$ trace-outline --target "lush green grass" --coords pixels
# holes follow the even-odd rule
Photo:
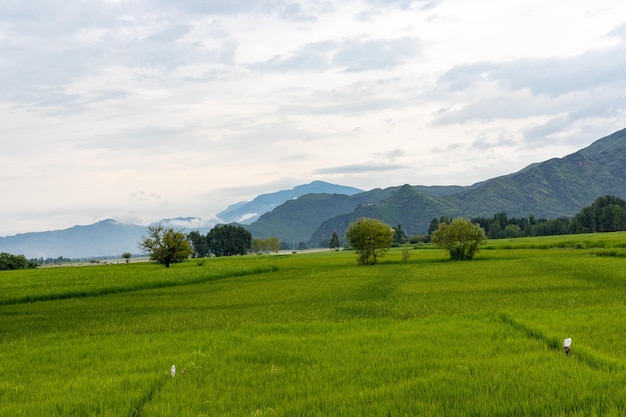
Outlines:
[[[456,416],[565,416],[620,415],[626,406],[623,323],[626,307],[626,260],[619,256],[596,256],[599,250],[623,250],[626,233],[578,236],[585,246],[572,244],[572,237],[531,238],[507,241],[490,241],[472,262],[451,263],[441,250],[412,250],[408,263],[403,263],[400,248],[392,250],[379,266],[358,267],[354,252],[328,252],[279,256],[253,256],[190,261],[168,269],[145,263],[0,272],[0,416],[355,416],[404,416],[427,415]],[[573,337],[572,352],[567,358],[562,352],[562,339]],[[171,363],[179,368],[176,378],[168,376]]]

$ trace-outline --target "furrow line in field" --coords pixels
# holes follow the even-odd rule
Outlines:
[[[90,290],[78,290],[59,293],[35,294],[31,294],[18,297],[12,299],[0,300],[0,305],[10,305],[77,298],[92,297],[115,294],[157,289],[182,286],[193,285],[221,279],[252,275],[277,271],[279,267],[273,266],[233,271],[221,274],[212,275],[184,281],[156,281],[146,282],[127,287],[120,286],[99,288]]]
[[[545,343],[551,350],[560,351],[563,349],[562,340],[554,336],[548,336],[540,330],[527,325],[516,319],[506,313],[500,313],[499,317],[502,323],[506,324],[523,333],[528,337]],[[596,353],[589,350],[584,347],[578,346],[572,351],[571,356],[584,363],[591,368],[597,370],[611,372],[624,372],[624,366],[616,361],[603,357]]]
[[[148,392],[143,395],[136,405],[129,414],[132,417],[138,417],[142,416],[145,407],[155,396],[163,387],[165,383],[165,379],[159,379],[153,383]]]

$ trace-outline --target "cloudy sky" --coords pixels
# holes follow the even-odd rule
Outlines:
[[[232,203],[317,180],[368,189],[401,185],[466,185],[519,170],[529,164],[569,154],[626,126],[626,3],[622,0],[472,0],[226,0],[0,0],[0,191],[0,236],[32,231],[59,229],[109,218],[141,224],[178,216],[196,216],[209,219]]]

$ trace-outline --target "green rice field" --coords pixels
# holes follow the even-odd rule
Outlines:
[[[408,262],[402,262],[402,248],[393,248],[378,266],[358,266],[352,250],[190,260],[167,269],[150,263],[72,266],[0,272],[0,416],[487,416],[622,416],[626,409],[626,233],[613,233],[488,241],[472,262],[449,262],[444,251],[426,246],[410,247]],[[563,338],[572,337],[572,351],[567,357],[563,352]],[[174,378],[169,374],[172,363],[178,368]]]

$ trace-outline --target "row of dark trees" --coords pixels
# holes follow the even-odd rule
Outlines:
[[[190,232],[187,236],[192,246],[195,257],[203,258],[211,255],[219,257],[223,256],[244,255],[250,253],[252,249],[252,237],[250,232],[239,226],[228,224],[222,224],[214,226],[204,237],[197,231]]]
[[[537,219],[532,214],[528,217],[508,217],[505,212],[496,213],[492,218],[482,217],[471,218],[472,223],[480,225],[485,231],[488,238],[492,239],[531,236],[543,236],[586,233],[622,231],[626,230],[626,201],[618,197],[607,195],[597,199],[589,206],[582,208],[580,212],[572,217],[561,217],[550,219],[541,218]],[[437,229],[440,223],[450,223],[451,218],[443,216],[438,219],[432,219],[428,232],[429,236]]]
[[[36,268],[39,264],[34,260],[29,260],[23,255],[14,255],[4,252],[0,253],[0,270],[13,270],[31,268]]]

